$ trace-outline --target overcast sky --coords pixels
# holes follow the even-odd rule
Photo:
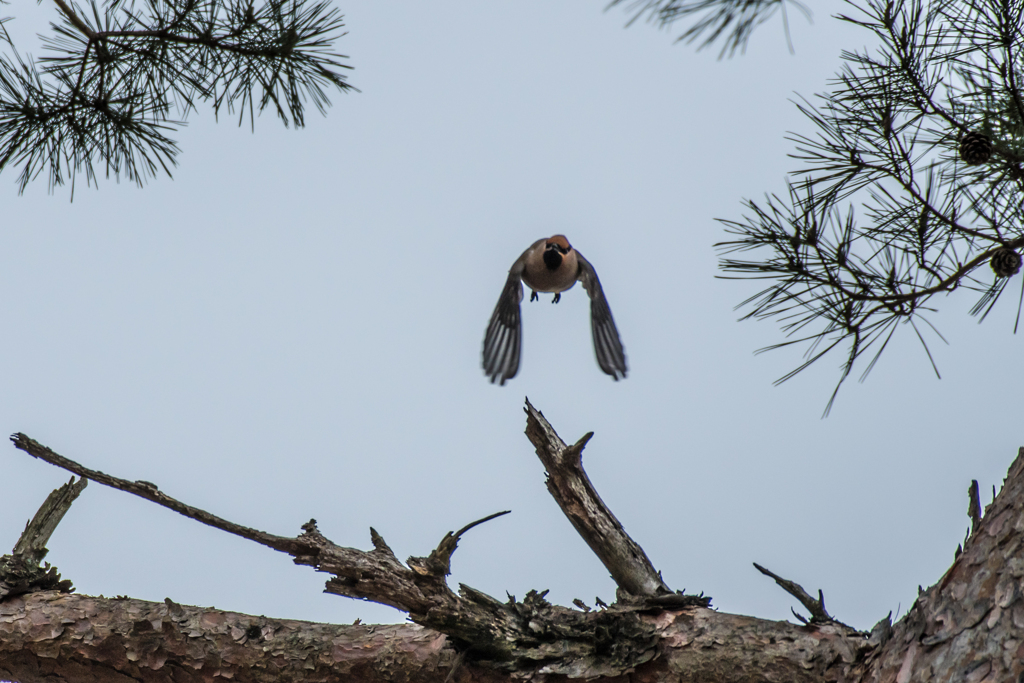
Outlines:
[[[340,3],[349,33],[339,41],[361,94],[336,95],[326,118],[310,113],[305,130],[284,129],[270,114],[243,129],[202,109],[176,137],[183,150],[173,179],[159,177],[142,190],[123,182],[49,193],[42,180],[18,197],[13,170],[0,174],[0,378],[0,431],[25,433],[68,457],[119,477],[152,481],[168,494],[239,523],[290,536],[312,516],[337,544],[368,549],[371,524],[401,557],[428,554],[446,532],[501,509],[513,513],[470,531],[453,558],[453,578],[499,597],[548,587],[555,602],[614,598],[614,584],[545,491],[543,470],[524,434],[523,396],[544,412],[566,442],[595,431],[583,459],[596,488],[673,588],[709,594],[719,610],[785,620],[797,602],[752,568],[755,561],[813,591],[822,588],[831,614],[861,629],[913,603],[918,589],[940,579],[967,530],[967,485],[979,478],[986,504],[1023,442],[1019,388],[1020,339],[1012,335],[1015,307],[1008,300],[981,326],[966,314],[975,299],[961,291],[943,300],[935,321],[951,344],[932,346],[943,378],[938,381],[911,330],[899,333],[866,383],[846,385],[830,418],[820,419],[843,358],[831,357],[779,388],[771,383],[800,362],[799,352],[752,353],[783,338],[773,322],[738,322],[733,306],[757,290],[756,284],[716,280],[720,218],[739,218],[741,199],[784,190],[788,130],[810,132],[791,100],[823,90],[840,65],[839,51],[866,46],[871,36],[830,17],[846,5],[815,2],[813,25],[791,14],[795,55],[789,54],[778,18],[757,30],[745,55],[718,62],[716,50],[697,52],[646,24],[623,28],[627,15],[593,0],[379,2],[348,0]],[[273,551],[211,529],[126,494],[92,484],[51,539],[49,560],[84,593],[163,599],[271,616],[334,622],[403,620],[393,609],[322,594],[325,578]],[[594,362],[585,292],[577,286],[557,304],[524,302],[524,351],[520,374],[503,388],[488,384],[479,365],[483,332],[511,264],[533,240],[562,232],[597,268],[631,365],[628,379],[615,383]],[[69,475],[3,446],[0,546],[9,549],[44,497]],[[57,16],[53,3],[9,5],[19,49],[40,56],[37,33]]]

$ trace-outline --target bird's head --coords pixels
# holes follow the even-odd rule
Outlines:
[[[559,234],[547,239],[545,245],[545,251],[557,251],[559,254],[564,255],[568,253],[572,248],[565,236]]]
[[[543,258],[545,264],[549,270],[556,270],[561,266],[564,256],[568,254],[571,250],[571,246],[567,240],[563,235],[556,235],[546,240]]]

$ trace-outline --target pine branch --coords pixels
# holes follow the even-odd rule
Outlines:
[[[12,56],[0,55],[0,169],[20,166],[19,191],[45,171],[50,189],[83,172],[88,184],[96,184],[98,169],[117,178],[123,176],[139,185],[161,171],[169,175],[179,149],[170,136],[202,101],[212,104],[214,113],[239,111],[239,124],[270,108],[287,125],[304,126],[306,105],[311,102],[322,115],[329,104],[327,91],[354,89],[345,81],[343,56],[333,51],[333,42],[343,34],[341,15],[324,0],[268,0],[258,7],[250,0],[147,0],[113,1],[102,9],[93,1],[90,18],[76,4],[56,0],[62,20],[44,41],[47,52],[38,65],[22,60],[11,45]]]
[[[866,352],[872,354],[862,378],[868,374],[897,329],[912,329],[935,367],[924,330],[943,339],[925,315],[936,312],[936,296],[965,287],[981,294],[971,313],[985,319],[1019,269],[1024,241],[1024,105],[1017,89],[1022,21],[1021,12],[1009,12],[997,1],[868,0],[859,18],[839,17],[873,33],[881,46],[873,53],[844,52],[844,65],[828,92],[796,105],[817,131],[789,136],[797,147],[791,156],[804,165],[795,171],[788,196],[746,202],[747,215],[741,220],[722,220],[733,239],[718,244],[724,255],[752,251],[751,259],[723,258],[720,265],[728,278],[769,280],[767,287],[740,304],[750,309],[744,318],[777,319],[789,340],[767,348],[805,344],[807,361],[779,381],[785,381],[836,348],[847,347],[839,386]]]
[[[692,20],[689,26],[675,41],[690,44],[702,39],[696,49],[701,50],[721,40],[722,46],[719,57],[734,56],[737,51],[743,52],[755,28],[769,20],[778,12],[782,14],[785,33],[791,53],[793,49],[790,37],[787,4],[791,5],[810,22],[811,18],[810,9],[798,0],[627,0],[612,0],[607,9],[624,4],[627,12],[632,15],[628,22],[627,27],[645,17],[647,22],[664,29],[682,20]]]

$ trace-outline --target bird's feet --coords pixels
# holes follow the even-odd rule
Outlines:
[[[560,301],[561,294],[560,292],[556,293],[555,294],[553,298],[551,303],[556,304]]]
[[[538,293],[536,291],[532,291],[530,299],[530,302],[532,302],[539,299]]]

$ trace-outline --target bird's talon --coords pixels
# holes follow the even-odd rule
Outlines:
[[[560,292],[555,294],[552,300],[552,304],[557,304],[560,300]]]
[[[532,291],[530,299],[530,302],[532,302],[539,299],[539,295],[536,291]]]

